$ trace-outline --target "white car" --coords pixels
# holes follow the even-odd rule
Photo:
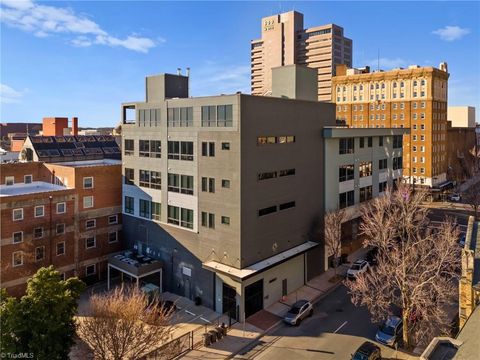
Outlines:
[[[347,271],[347,279],[351,280],[355,280],[359,274],[363,273],[367,271],[369,267],[369,265],[367,261],[362,259],[363,260],[358,260],[353,263],[351,267]]]
[[[284,322],[290,325],[296,326],[300,324],[302,320],[307,317],[312,316],[313,312],[313,306],[309,301],[305,300],[300,300],[293,304],[291,308],[284,317]]]
[[[448,199],[450,201],[457,202],[461,201],[461,195],[456,193],[454,193],[450,195],[449,194]]]

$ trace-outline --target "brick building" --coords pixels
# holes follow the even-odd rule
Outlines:
[[[31,162],[0,165],[1,174],[0,185],[1,211],[1,285],[12,295],[18,296],[23,294],[28,279],[41,267],[53,264],[65,278],[77,276],[91,282],[105,277],[107,254],[121,250],[121,161],[112,159],[98,159],[71,162],[55,163]]]

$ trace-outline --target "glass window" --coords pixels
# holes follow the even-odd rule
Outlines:
[[[23,232],[21,231],[17,232],[14,232],[12,235],[12,241],[15,245],[15,243],[19,243],[23,242]]]
[[[180,159],[182,160],[193,161],[194,157],[193,142],[186,141],[182,141],[181,144],[181,155]]]
[[[258,211],[258,216],[264,216],[273,213],[277,211],[277,206],[271,206],[269,207],[263,208],[259,210]]]
[[[34,215],[36,218],[39,217],[43,217],[44,215],[44,206],[42,205],[40,206],[35,206],[34,211]]]
[[[168,159],[172,159],[179,160],[180,158],[180,143],[177,141],[168,141]]]
[[[124,155],[134,155],[134,140],[132,139],[125,139],[124,142]]]
[[[125,173],[124,180],[125,184],[130,185],[134,185],[134,169],[129,168],[125,168]]]
[[[230,143],[228,142],[222,142],[221,148],[223,149],[221,150],[230,150]]]
[[[379,170],[383,170],[387,169],[387,159],[380,159],[379,162]]]
[[[209,183],[208,188],[210,193],[214,193],[215,191],[215,179],[213,178],[209,178],[209,182],[207,183]]]
[[[92,264],[85,267],[85,272],[86,276],[90,276],[95,275],[96,271],[96,264]]]
[[[215,227],[215,215],[211,213],[209,213],[208,216],[208,227],[214,229]]]
[[[193,190],[194,183],[193,176],[183,175],[181,175],[181,190],[180,192],[184,194],[193,195],[194,191]]]
[[[201,119],[202,123],[202,127],[212,127],[216,126],[216,107],[214,106],[203,106],[201,107],[202,115]]]
[[[150,141],[148,140],[139,140],[139,156],[142,157],[150,157]]]
[[[125,201],[124,205],[125,209],[124,208],[125,213],[132,214],[134,214],[134,198],[129,196],[125,196]]]
[[[118,241],[117,231],[113,231],[108,233],[108,241],[109,245],[110,243],[114,243]]]
[[[39,261],[44,260],[45,256],[45,246],[35,247],[35,261]]]
[[[219,105],[221,106],[217,106],[217,126],[222,127],[231,127],[232,125],[232,105]]]
[[[33,237],[37,239],[43,237],[43,228],[41,227],[36,227],[38,228],[34,228]]]
[[[342,193],[339,194],[339,208],[342,209],[354,205],[354,190]]]
[[[354,139],[352,138],[342,138],[340,139],[339,140],[339,154],[350,154],[354,152]]]
[[[225,225],[230,225],[230,217],[224,216],[222,216],[221,219],[221,223]]]
[[[61,214],[66,212],[66,203],[64,202],[60,202],[62,203],[57,203],[56,206],[56,212],[57,214]]]
[[[108,224],[117,224],[118,222],[118,216],[116,215],[110,215],[108,218]]]
[[[56,227],[56,233],[57,235],[64,234],[65,232],[65,224],[57,224]]]
[[[5,185],[8,186],[14,185],[15,181],[14,180],[14,176],[6,176],[5,179]]]
[[[168,176],[168,191],[177,192],[177,193],[180,192],[180,182],[179,184],[180,178],[178,174],[173,174],[169,173]]]
[[[372,174],[372,162],[370,161],[368,162],[360,162],[359,167],[359,176],[362,177],[371,176]]]
[[[139,216],[142,217],[147,218],[149,219],[151,215],[150,210],[150,201],[142,199],[140,199],[139,202]]]
[[[60,242],[56,244],[56,254],[57,256],[64,255],[65,253],[65,242]]]
[[[23,251],[16,251],[18,252],[13,252],[12,257],[12,266],[15,267],[23,265]]]
[[[201,225],[205,227],[209,226],[208,225],[208,213],[206,212],[202,212],[201,215]]]
[[[95,236],[89,236],[91,237],[87,237],[86,240],[85,245],[86,243],[86,249],[95,248],[96,246],[96,240]]]
[[[150,171],[146,170],[139,170],[139,186],[149,188],[150,186]]]
[[[354,178],[354,165],[352,164],[348,165],[344,165],[339,167],[339,182],[342,182],[355,179]]]
[[[289,202],[280,204],[279,207],[279,211],[284,210],[295,207],[295,201],[291,201]]]
[[[372,199],[372,185],[360,188],[360,202],[364,202],[369,200]]]
[[[224,179],[222,179],[222,188],[230,188],[230,180]]]
[[[94,205],[94,197],[92,196],[84,196],[83,199],[83,207],[86,208],[92,208]]]
[[[25,175],[24,178],[24,182],[25,184],[32,183],[33,179],[32,175]]]
[[[96,227],[96,220],[94,219],[88,219],[90,220],[86,220],[85,224],[85,228],[87,229],[91,229]]]
[[[186,228],[193,229],[193,210],[189,209],[186,209],[182,208],[181,211],[181,226]]]
[[[179,207],[173,206],[168,205],[168,213],[167,222],[171,224],[178,225],[180,224],[179,209]]]
[[[159,221],[161,220],[161,204],[156,202],[151,202],[151,219]]]

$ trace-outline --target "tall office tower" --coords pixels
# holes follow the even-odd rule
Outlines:
[[[253,95],[270,95],[272,88],[272,74],[271,69],[276,67],[295,64],[307,66],[316,69],[318,73],[318,101],[331,101],[331,79],[335,72],[336,64],[344,64],[348,67],[352,67],[352,40],[343,36],[343,28],[333,24],[324,25],[307,29],[303,29],[303,14],[292,11],[267,17],[262,19],[262,35],[261,39],[251,41],[251,91]]]
[[[337,120],[342,120],[352,127],[387,128],[411,128],[410,134],[404,135],[404,145],[403,166],[405,179],[411,183],[440,188],[447,184],[447,170],[446,151],[448,80],[449,76],[446,63],[441,63],[438,69],[433,67],[420,67],[414,64],[407,69],[394,69],[390,71],[379,71],[371,73],[368,67],[361,69],[348,69],[343,65],[338,66],[336,72],[337,76],[332,79],[332,90],[335,94],[336,112]]]

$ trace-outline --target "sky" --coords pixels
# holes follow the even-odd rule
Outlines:
[[[162,73],[176,73],[177,68],[191,67],[190,88],[192,96],[215,95],[221,93],[250,92],[250,40],[260,38],[261,17],[292,10],[303,12],[305,28],[333,23],[343,27],[345,35],[353,40],[353,65],[358,68],[369,64],[376,69],[378,56],[383,70],[414,64],[437,67],[441,61],[447,61],[449,72],[449,105],[468,105],[477,107],[477,120],[480,120],[480,1],[463,2],[337,1],[333,2],[315,1],[214,1],[210,2],[116,1],[23,1],[1,0],[0,62],[0,122],[41,122],[41,118],[50,116],[79,117],[79,127],[115,126],[119,123],[121,102],[144,101],[144,76]]]

